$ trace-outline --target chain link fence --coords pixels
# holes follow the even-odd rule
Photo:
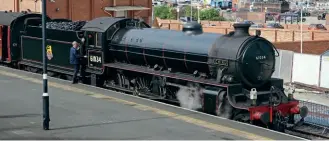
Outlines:
[[[310,102],[306,101],[300,100],[300,104],[299,105],[300,107],[305,106],[309,108],[308,116],[304,118],[304,121],[308,123],[315,124],[323,126],[329,127],[329,106],[324,105]],[[296,115],[295,118],[296,121],[298,121],[302,118],[298,115]]]

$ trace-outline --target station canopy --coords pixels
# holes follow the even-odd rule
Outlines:
[[[105,10],[108,11],[117,11],[115,12],[120,11],[126,11],[141,10],[149,10],[150,8],[139,6],[114,6],[110,7],[105,7]]]

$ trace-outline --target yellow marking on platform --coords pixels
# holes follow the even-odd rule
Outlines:
[[[221,132],[244,138],[246,138],[250,140],[274,140],[272,139],[243,131],[221,125],[216,124],[197,119],[186,116],[173,113],[165,110],[159,109],[129,101],[101,94],[90,91],[88,91],[70,86],[52,82],[48,82],[48,85],[57,88],[64,90],[71,91],[76,93],[80,93],[86,95],[99,99],[106,99],[120,103],[128,105],[130,105],[135,108],[141,110],[145,110],[154,112],[158,114],[166,116],[189,123]],[[3,71],[0,71],[0,74],[12,77],[18,78],[32,82],[40,84],[42,84],[42,79],[37,79],[25,76]]]

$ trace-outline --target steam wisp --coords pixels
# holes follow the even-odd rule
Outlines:
[[[192,88],[192,89],[185,87],[180,87],[180,89],[176,94],[178,101],[179,99],[180,105],[181,107],[193,110],[198,110],[196,109],[202,108],[200,94],[201,96],[201,91],[196,89],[197,88]]]

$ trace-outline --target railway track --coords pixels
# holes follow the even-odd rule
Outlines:
[[[297,126],[293,126],[290,128],[285,130],[285,133],[296,136],[301,137],[307,139],[314,140],[318,140],[322,139],[327,140],[329,139],[329,127],[326,127],[319,125],[309,123],[301,122],[296,125]],[[110,87],[103,87],[101,88],[105,88],[109,90],[119,92],[123,94],[127,94],[132,95],[133,93],[133,91],[128,90],[124,90],[120,88]],[[160,99],[153,99],[148,97],[148,100],[149,99],[160,102],[168,104],[175,106],[180,107],[180,104],[175,101],[166,100]],[[147,98],[147,97],[142,96],[138,96],[140,97]]]
[[[309,92],[316,93],[328,94],[329,93],[329,89],[325,88],[321,88],[311,85],[304,84],[302,83],[295,82],[291,84],[295,85],[296,88],[303,89]]]
[[[329,139],[329,127],[326,127],[319,125],[308,123],[302,122],[295,126],[286,129],[285,133],[300,137],[313,140],[316,139]],[[110,91],[114,91],[119,92],[123,94],[126,94],[133,95],[133,91],[121,89],[122,88],[108,87],[104,86],[106,87],[101,87],[99,88],[104,88],[109,90]],[[180,104],[173,101],[167,100],[157,99],[147,98],[149,99],[160,102],[168,104],[175,106],[180,107]],[[52,77],[55,78],[64,80],[68,80],[66,79],[56,77]],[[32,72],[28,71],[28,72],[37,74],[41,74],[42,73]],[[6,65],[0,64],[0,66],[9,67]],[[140,97],[146,98],[147,97],[139,96]],[[27,71],[25,70],[20,70],[23,71]]]
[[[323,139],[324,140],[328,140],[329,138],[329,127],[326,127],[319,125],[308,123],[303,123],[301,124],[296,126],[289,129],[286,129],[286,133],[301,137],[312,140],[319,140]]]

